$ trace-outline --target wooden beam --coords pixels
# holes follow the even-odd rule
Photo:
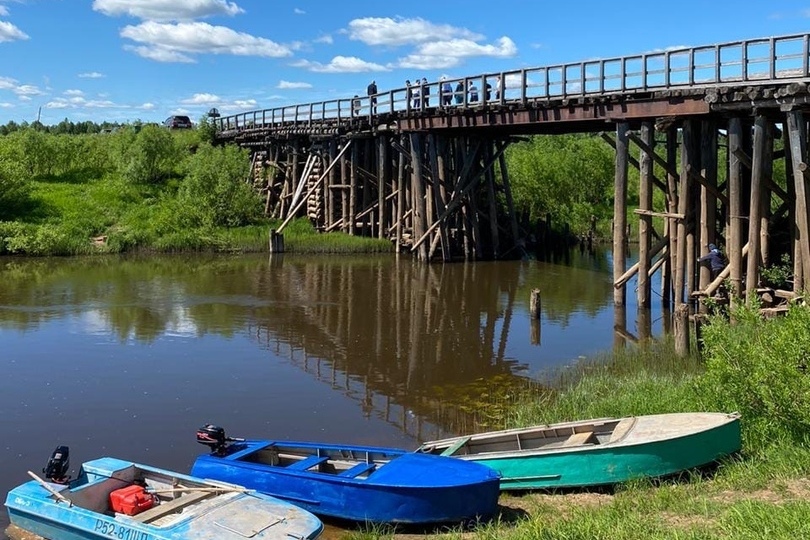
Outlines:
[[[614,190],[613,235],[613,271],[614,283],[618,282],[621,276],[625,273],[626,255],[626,214],[628,177],[629,147],[628,137],[629,123],[621,122],[616,125],[616,146]],[[624,306],[626,302],[626,289],[623,285],[614,289],[614,306]]]
[[[665,183],[654,175],[651,175],[652,181],[660,190],[666,193],[667,187]],[[607,142],[615,151],[616,147],[616,143],[614,139],[608,134],[604,132],[600,133],[601,138]],[[629,162],[633,165],[635,169],[640,171],[641,167],[640,161],[633,156],[629,154]],[[642,155],[647,155],[645,151],[642,149]]]

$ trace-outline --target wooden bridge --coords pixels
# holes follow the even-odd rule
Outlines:
[[[616,151],[614,216],[613,220],[615,304],[625,304],[627,280],[638,274],[638,305],[649,306],[651,295],[650,275],[661,271],[663,303],[683,305],[691,294],[711,294],[728,278],[738,294],[758,288],[760,269],[771,262],[772,235],[783,234],[794,266],[794,291],[802,291],[810,277],[810,255],[808,205],[807,111],[810,107],[810,34],[796,34],[649,53],[639,55],[485,74],[390,90],[378,94],[253,111],[215,119],[218,139],[252,149],[255,182],[266,196],[266,213],[287,221],[306,214],[320,230],[388,238],[423,261],[509,257],[521,248],[523,236],[514,209],[504,151],[510,144],[532,134],[599,133]],[[626,269],[628,173],[630,164],[639,169],[638,234],[640,261]],[[723,246],[731,264],[716,278],[697,261],[711,243]],[[787,185],[775,184],[772,173],[777,165],[786,168]],[[664,192],[665,207],[653,208],[653,190]],[[782,136],[784,147],[775,151],[774,141]]]

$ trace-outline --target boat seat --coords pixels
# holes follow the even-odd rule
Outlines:
[[[135,520],[144,523],[148,523],[169,514],[174,513],[185,507],[200,501],[214,494],[210,492],[197,492],[185,494],[166,502],[162,503],[131,517]]]
[[[594,434],[592,431],[583,432],[575,433],[566,439],[562,444],[563,447],[576,446],[597,442],[596,441]]]
[[[369,471],[373,471],[376,467],[376,463],[359,463],[346,470],[339,473],[339,476],[350,478],[354,478],[364,473]]]
[[[441,453],[441,456],[451,456],[469,442],[472,437],[463,437],[454,443]]]
[[[322,464],[328,461],[328,457],[313,456],[309,456],[309,457],[291,464],[286,467],[287,469],[296,470],[307,470],[314,467]]]

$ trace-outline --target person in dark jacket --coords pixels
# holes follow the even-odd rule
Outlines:
[[[711,270],[711,277],[713,281],[722,271],[726,265],[725,259],[719,249],[713,244],[708,244],[709,253],[699,258],[699,263],[704,264],[708,264]]]
[[[376,106],[377,100],[376,95],[378,91],[376,83],[373,79],[369,85],[368,84],[367,91],[367,95],[370,97],[371,111],[372,114],[376,114]]]

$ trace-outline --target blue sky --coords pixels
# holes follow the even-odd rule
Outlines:
[[[394,2],[297,0],[0,0],[0,123],[35,120],[41,107],[41,122],[54,125],[66,117],[73,121],[161,121],[171,114],[188,114],[195,121],[214,106],[224,114],[365,94],[366,85],[374,78],[380,91],[403,86],[405,79],[451,77],[647,52],[681,46],[690,46],[810,31],[810,0],[770,2],[759,0],[682,0],[674,2],[626,0],[617,4],[588,0],[575,3],[537,0],[415,0]]]

